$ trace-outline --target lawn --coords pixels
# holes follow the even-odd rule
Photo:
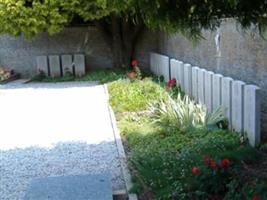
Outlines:
[[[123,137],[125,149],[127,149],[128,161],[133,176],[134,186],[132,190],[139,194],[139,199],[197,199],[223,199],[228,200],[251,199],[255,200],[260,199],[267,199],[267,191],[266,176],[250,177],[246,176],[248,166],[257,166],[262,160],[263,152],[248,146],[245,139],[225,129],[225,121],[222,120],[219,111],[211,116],[207,114],[205,108],[180,94],[179,88],[175,87],[166,87],[154,81],[150,78],[138,79],[125,79],[116,80],[108,84],[110,96],[110,103],[115,111],[116,116],[119,128]]]

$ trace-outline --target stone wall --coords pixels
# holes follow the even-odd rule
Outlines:
[[[52,36],[45,33],[41,34],[30,40],[25,39],[23,36],[17,37],[11,37],[6,35],[0,36],[0,66],[9,67],[22,74],[23,77],[30,77],[36,73],[36,56],[41,55],[51,55],[55,54],[60,55],[65,54],[84,53],[86,56],[86,69],[88,70],[92,68],[107,68],[112,67],[112,58],[111,51],[106,44],[95,27],[70,27],[72,28],[67,28],[62,32]],[[142,66],[149,66],[149,52],[157,50],[158,41],[158,37],[150,37],[156,33],[146,32],[140,42],[138,47],[137,58]]]
[[[256,30],[250,30],[245,33],[241,30],[237,30],[237,27],[234,21],[229,21],[224,23],[220,29],[221,40],[220,55],[217,53],[215,41],[216,32],[203,31],[203,36],[206,38],[195,45],[184,37],[178,34],[173,36],[169,36],[161,32],[159,42],[159,53],[165,54],[171,57],[205,68],[214,72],[223,74],[225,76],[229,76],[235,79],[238,79],[250,84],[255,84],[261,87],[262,103],[262,130],[267,137],[267,41],[260,37]]]

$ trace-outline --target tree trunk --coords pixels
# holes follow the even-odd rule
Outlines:
[[[96,26],[101,33],[104,39],[110,48],[113,56],[113,67],[119,68],[124,67],[129,67],[132,59],[135,59],[136,53],[136,45],[138,44],[139,40],[142,35],[144,29],[144,25],[142,24],[138,25],[134,25],[131,21],[126,20],[126,17],[122,18],[112,14],[111,18],[110,23],[96,22]]]

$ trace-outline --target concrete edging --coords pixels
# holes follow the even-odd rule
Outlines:
[[[130,200],[138,200],[137,195],[133,193],[129,193],[130,189],[132,188],[133,184],[131,180],[131,175],[127,165],[127,159],[122,142],[120,132],[117,126],[117,123],[114,112],[110,105],[108,104],[109,113],[111,121],[111,123],[114,135],[117,148],[120,162],[121,164],[121,168],[122,172],[125,182],[128,198]],[[109,101],[109,96],[108,89],[106,84],[104,84],[104,88],[107,100],[106,98],[106,100]]]

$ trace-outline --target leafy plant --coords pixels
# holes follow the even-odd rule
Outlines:
[[[256,162],[260,158],[260,154],[254,149],[241,142],[240,136],[229,131],[216,128],[214,128],[217,122],[223,119],[223,111],[220,107],[212,114],[208,114],[206,108],[201,105],[196,104],[187,97],[182,97],[180,93],[174,101],[166,90],[166,82],[161,86],[150,79],[132,81],[126,80],[119,80],[109,84],[110,102],[116,112],[119,127],[123,136],[128,155],[130,169],[134,178],[134,185],[133,190],[139,193],[142,198],[148,192],[153,199],[166,200],[170,199],[189,200],[214,200],[231,199],[231,194],[234,193],[234,189],[242,194],[239,199],[251,199],[255,197],[265,198],[265,194],[263,188],[267,186],[261,182],[255,185],[251,184],[247,187],[239,179],[240,173],[240,169],[244,164]],[[205,162],[203,159],[205,155],[209,155],[209,162]],[[235,179],[239,184],[236,186],[230,186]],[[238,192],[236,195],[234,200],[238,199]]]
[[[153,116],[156,120],[156,122],[160,123],[162,126],[171,128],[172,129],[179,129],[184,131],[191,128],[208,127],[215,127],[217,123],[225,119],[223,109],[221,108],[216,109],[213,113],[208,113],[207,109],[204,105],[197,104],[186,95],[183,99],[179,93],[177,99],[173,100],[172,98],[168,98],[167,100],[154,103],[150,105],[150,110]]]
[[[267,183],[262,181],[257,180],[253,183],[242,183],[242,181],[238,179],[235,179],[228,183],[227,186],[228,191],[224,198],[224,200],[241,200],[239,199],[246,200],[263,200],[267,199],[267,193],[266,189],[267,187]]]
[[[31,79],[31,81],[43,81],[46,77],[47,79],[47,77],[44,71],[40,70],[39,69],[37,75],[33,76]]]
[[[158,101],[167,98],[167,94],[160,86],[155,83],[150,80],[152,79],[145,79],[141,81],[139,80],[132,82],[128,80],[119,80],[115,82],[109,84],[108,86],[110,93],[110,102],[113,107],[114,105],[115,111],[120,111],[124,112],[142,110],[146,109],[149,104],[155,101]]]

